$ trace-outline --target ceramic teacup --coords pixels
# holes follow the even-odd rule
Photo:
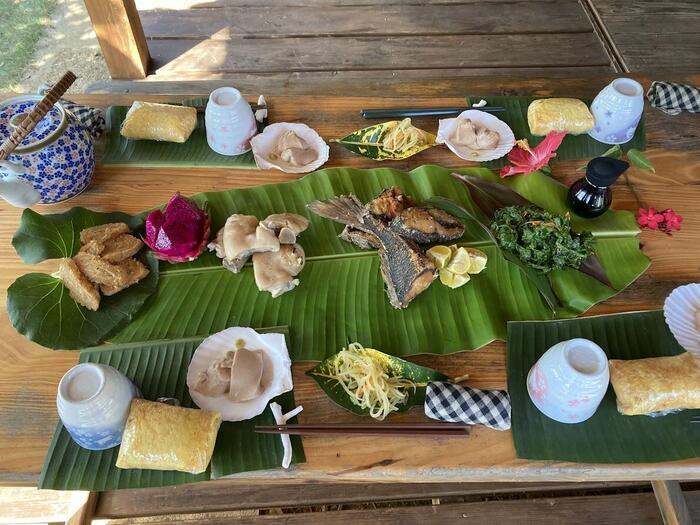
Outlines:
[[[119,445],[129,411],[131,400],[141,395],[137,387],[123,374],[111,366],[92,363],[82,363],[72,368],[64,375],[59,384],[57,396],[57,406],[59,417],[75,442],[81,447],[91,450],[103,450]]]
[[[606,392],[609,382],[608,360],[604,351],[596,344],[586,339],[578,338],[558,343],[547,350],[529,372],[527,379],[527,387],[531,400],[540,411],[550,418],[563,423],[578,423],[589,419],[596,411]]]
[[[230,156],[241,154],[251,150],[250,139],[257,133],[257,125],[254,114],[249,104],[237,89],[230,87],[222,87],[211,92],[205,111],[205,123],[208,143],[211,149],[220,154]]]
[[[600,92],[593,101],[590,108],[595,120],[595,127],[587,133],[597,141],[608,144],[623,144],[630,141],[633,137],[637,126],[643,112],[644,105],[643,88],[637,81],[627,78],[618,78],[613,81]]]

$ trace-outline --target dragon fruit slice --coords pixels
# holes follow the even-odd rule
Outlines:
[[[210,224],[208,216],[205,210],[200,208],[191,200],[176,193],[170,200],[163,211],[159,210],[154,210],[147,216],[145,225],[146,235],[144,241],[151,249],[158,259],[173,263],[187,262],[196,259],[203,251],[208,241],[210,232]]]

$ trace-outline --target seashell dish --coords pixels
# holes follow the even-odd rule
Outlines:
[[[498,159],[508,154],[515,144],[515,138],[513,132],[507,124],[490,113],[478,110],[466,110],[456,117],[448,119],[440,119],[436,142],[440,144],[444,144],[457,156],[465,160],[482,162]],[[464,144],[458,143],[455,139],[455,135],[460,125],[468,118],[476,127],[489,129],[499,134],[499,139],[496,147],[485,149],[475,149]]]
[[[191,398],[199,408],[219,412],[224,421],[241,421],[253,418],[264,411],[271,400],[293,388],[291,369],[291,361],[283,334],[260,334],[251,328],[241,327],[231,327],[208,337],[197,347],[190,362],[187,374],[187,384]],[[228,356],[243,351],[240,361],[250,363],[251,356],[260,357],[261,366],[255,370],[255,366],[237,372],[239,382],[248,383],[255,382],[255,388],[246,395],[237,399],[233,389],[234,384],[233,375],[235,363],[223,364]],[[220,366],[228,366],[227,370],[231,378],[227,377],[220,382],[210,385],[209,391],[201,386],[211,374],[217,374],[221,372]],[[230,392],[227,385],[230,379]],[[218,388],[223,384],[224,388]]]
[[[700,283],[692,283],[675,288],[664,302],[663,310],[666,323],[677,341],[684,349],[700,358]]]
[[[288,123],[283,122],[272,124],[266,127],[262,133],[255,136],[250,140],[256,164],[261,169],[277,169],[287,173],[308,173],[321,167],[329,159],[329,147],[316,131],[303,123]],[[279,142],[287,132],[292,132],[306,143],[309,149],[315,152],[315,159],[309,162],[299,166],[283,159],[279,154]]]

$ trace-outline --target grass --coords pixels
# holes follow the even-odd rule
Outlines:
[[[3,15],[0,25],[0,41],[3,42],[3,47],[0,51],[0,91],[6,91],[15,83],[21,79],[22,73],[33,55],[40,38],[49,21],[49,16],[56,4],[56,0],[0,0],[0,11]]]

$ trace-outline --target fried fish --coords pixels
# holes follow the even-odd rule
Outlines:
[[[461,221],[443,210],[432,208],[413,207],[404,210],[390,221],[390,228],[402,237],[412,240],[420,244],[429,244],[459,239],[464,234],[465,226]]]

